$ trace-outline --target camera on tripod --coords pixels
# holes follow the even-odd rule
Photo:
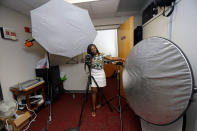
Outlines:
[[[86,66],[91,67],[92,61],[92,56],[89,54],[88,53],[85,57],[85,65],[88,65]]]

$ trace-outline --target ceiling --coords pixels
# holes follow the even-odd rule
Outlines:
[[[148,0],[98,0],[100,1],[89,2],[77,4],[74,4],[80,7],[88,10],[91,17],[91,18],[95,19],[112,17],[125,16],[135,15],[139,13],[143,9],[146,4]],[[0,0],[0,4],[1,4],[7,7],[15,10],[24,14],[28,15],[30,14],[30,10],[34,9],[45,3],[50,0]]]

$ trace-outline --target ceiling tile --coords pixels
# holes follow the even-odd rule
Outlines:
[[[148,0],[120,0],[119,9],[118,7],[118,12],[127,11],[137,11],[141,9],[142,7],[143,9],[143,7],[147,1]]]
[[[98,1],[91,3],[92,9],[94,13],[95,14],[104,14],[115,13],[117,10],[119,2],[119,0],[104,0],[102,1]]]
[[[24,11],[32,9],[32,7],[28,5],[24,2],[19,0],[17,0],[13,2],[13,0],[2,0],[1,3],[2,4],[7,7],[13,9],[17,11],[21,11],[26,10]]]
[[[91,6],[89,2],[84,2],[86,3],[82,3],[74,4],[77,6],[84,9],[88,10],[89,14],[93,14],[93,12],[91,8]]]
[[[25,3],[33,8],[36,8],[44,4],[50,0],[20,0],[22,1],[26,2]]]

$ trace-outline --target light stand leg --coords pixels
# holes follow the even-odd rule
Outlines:
[[[49,126],[50,123],[51,125],[52,119],[52,101],[53,93],[51,84],[49,80],[49,78],[48,76],[48,81],[50,93],[50,97],[49,106],[49,116],[47,124],[48,124],[47,127]],[[47,52],[47,54],[49,65],[48,74],[49,76],[50,71],[50,61],[49,52]],[[47,128],[47,129],[48,129],[49,128]]]
[[[119,109],[120,117],[121,131],[123,131],[123,127],[122,116],[122,110],[120,101],[121,97],[120,90],[120,65],[118,65],[118,73],[117,77],[118,85],[118,97]]]
[[[49,89],[50,87],[50,97],[49,110],[49,116],[48,123],[50,124],[52,121],[52,94],[53,96],[52,91],[52,87],[50,85]]]

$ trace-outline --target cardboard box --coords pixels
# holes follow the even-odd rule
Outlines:
[[[32,117],[31,113],[27,112],[29,111],[24,112],[20,111],[17,111],[17,114],[20,116],[17,118],[12,118],[14,117],[6,118],[0,118],[2,120],[3,120],[5,128],[6,126],[6,119],[8,119],[9,128],[11,128],[10,130],[16,131],[20,131],[30,122]]]

